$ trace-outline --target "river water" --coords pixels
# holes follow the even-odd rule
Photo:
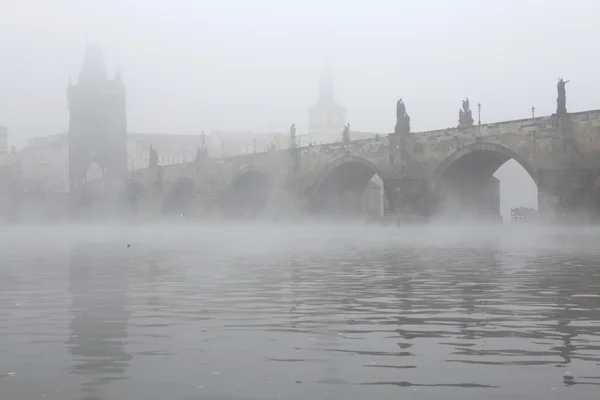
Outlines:
[[[350,225],[329,226],[237,225],[224,226],[167,225],[128,227],[20,227],[0,232],[0,398],[10,400],[53,399],[159,400],[168,399],[543,399],[597,399],[600,392],[600,231],[588,229],[471,228],[461,227],[396,228]]]

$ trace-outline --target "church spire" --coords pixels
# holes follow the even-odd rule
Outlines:
[[[80,83],[84,82],[106,80],[106,71],[101,44],[89,42],[86,45],[84,59],[79,79]]]
[[[319,83],[319,102],[329,103],[334,102],[334,87],[333,80],[329,66],[325,64],[322,71]]]

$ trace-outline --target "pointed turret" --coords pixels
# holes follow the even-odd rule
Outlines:
[[[325,65],[321,74],[319,85],[319,101],[325,103],[330,103],[334,102],[334,87],[333,80],[330,69],[329,69],[328,65]]]
[[[325,63],[319,80],[318,95],[317,102],[308,110],[309,114],[309,135],[313,136],[310,140],[314,140],[318,143],[329,143],[338,140],[339,135],[345,125],[345,108],[338,104],[335,100],[333,78],[329,66]]]
[[[79,78],[79,83],[106,81],[106,69],[103,56],[102,48],[100,44],[88,42],[86,45],[84,59]]]

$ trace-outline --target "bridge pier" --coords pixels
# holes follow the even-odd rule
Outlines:
[[[427,179],[422,179],[402,178],[400,179],[388,179],[384,184],[389,213],[425,217],[429,216],[433,203]]]
[[[538,208],[541,222],[551,224],[586,224],[594,222],[598,213],[597,206],[597,194],[594,189],[592,179],[595,175],[595,170],[587,169],[561,169],[557,170],[544,170],[538,171]]]

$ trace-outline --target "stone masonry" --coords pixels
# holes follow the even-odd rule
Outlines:
[[[549,222],[588,221],[596,215],[600,176],[600,109],[569,114],[560,117],[556,115],[512,121],[402,135],[392,134],[371,139],[214,159],[203,157],[186,164],[145,169],[129,173],[125,178],[107,177],[87,185],[85,206],[90,216],[111,215],[119,208],[133,212],[139,217],[153,217],[163,214],[169,198],[184,193],[189,197],[185,208],[199,218],[223,216],[222,207],[227,198],[236,198],[235,189],[248,176],[264,176],[269,183],[265,214],[279,218],[288,215],[310,213],[315,197],[334,170],[353,164],[380,176],[384,183],[387,213],[403,212],[427,216],[431,215],[439,184],[465,159],[472,158],[473,162],[468,170],[455,172],[456,177],[472,175],[472,181],[479,179],[473,173],[485,174],[488,179],[500,165],[512,157],[527,170],[538,185],[540,214],[543,220]],[[131,205],[123,209],[123,202]],[[484,153],[490,156],[475,157]]]

